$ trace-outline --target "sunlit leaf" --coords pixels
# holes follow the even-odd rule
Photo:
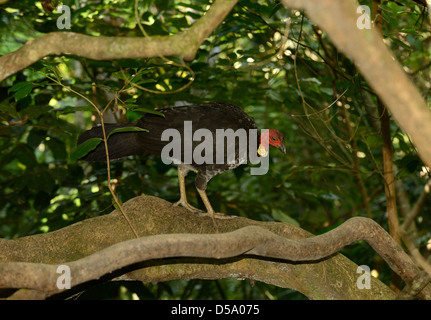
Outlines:
[[[107,138],[108,138],[113,134],[123,132],[149,132],[147,131],[149,130],[138,127],[125,127],[121,128],[118,128],[113,130],[108,134]]]
[[[131,112],[132,111],[139,113],[148,113],[164,117],[166,116],[162,113],[158,111],[152,109],[141,107],[137,107],[135,108],[131,108]]]

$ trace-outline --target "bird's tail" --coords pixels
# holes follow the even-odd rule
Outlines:
[[[139,142],[138,136],[141,132],[117,132],[108,137],[108,141],[109,159],[113,160],[132,155],[136,155],[144,153],[146,151],[143,146],[143,144]],[[106,157],[105,144],[102,142],[85,156],[80,159],[90,161],[106,161]],[[79,145],[91,138],[103,138],[103,131],[101,126],[97,126],[84,132],[78,137],[78,145]],[[134,126],[130,124],[104,124],[106,135],[107,136],[112,130]]]

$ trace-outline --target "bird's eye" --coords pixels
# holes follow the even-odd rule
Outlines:
[[[276,137],[273,136],[272,139],[274,141],[276,141]]]

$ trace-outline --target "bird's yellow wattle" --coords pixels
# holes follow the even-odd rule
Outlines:
[[[257,152],[261,157],[267,157],[268,155],[268,149],[266,148],[261,144],[260,144],[258,149]]]

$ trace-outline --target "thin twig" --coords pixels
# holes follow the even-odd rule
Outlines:
[[[51,77],[45,74],[47,78],[73,93],[77,95],[87,101],[94,108],[98,115],[100,119],[102,130],[103,136],[103,140],[105,147],[106,156],[107,164],[107,180],[108,188],[116,204],[136,237],[139,238],[139,236],[128,216],[125,211],[116,195],[111,183],[111,176],[109,152],[108,148],[107,137],[105,129],[103,117],[104,113],[108,108],[110,104],[111,104],[115,97],[111,99],[101,112],[94,103],[88,98],[84,95],[76,91],[70,87],[63,84],[58,80]]]

